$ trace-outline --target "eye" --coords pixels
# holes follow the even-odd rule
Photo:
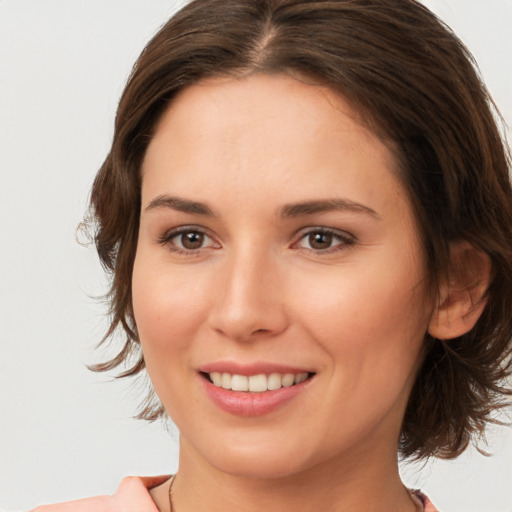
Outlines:
[[[299,248],[319,253],[330,253],[341,250],[349,246],[354,244],[354,238],[348,234],[324,228],[318,228],[314,229],[311,229],[302,235],[298,242],[294,245]]]
[[[219,247],[219,245],[209,236],[200,229],[189,227],[184,227],[167,232],[159,238],[159,243],[168,247],[171,251],[184,254],[198,252],[202,249]]]
[[[175,239],[174,242],[178,247],[189,250],[193,250],[198,249],[202,247],[206,237],[203,233],[195,231],[190,231],[188,232],[182,233],[173,237]]]

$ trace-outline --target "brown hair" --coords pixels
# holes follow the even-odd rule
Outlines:
[[[282,73],[309,78],[339,92],[361,112],[371,129],[381,136],[394,150],[400,165],[400,173],[416,210],[432,284],[436,286],[449,264],[449,242],[462,238],[490,256],[494,272],[487,294],[487,305],[476,326],[467,334],[449,342],[425,338],[425,358],[417,376],[404,419],[400,446],[403,456],[426,457],[430,456],[455,457],[466,447],[474,434],[481,434],[509,391],[503,381],[511,371],[510,358],[512,331],[512,195],[509,174],[510,159],[494,119],[495,108],[475,69],[472,56],[454,34],[425,7],[413,0],[193,0],[166,23],[145,48],[134,67],[119,104],[112,147],[93,184],[91,206],[97,229],[95,240],[100,259],[112,277],[110,295],[112,322],[104,339],[111,338],[119,328],[127,336],[123,347],[114,359],[94,367],[98,372],[126,365],[121,377],[138,374],[145,368],[131,306],[131,276],[136,248],[140,206],[141,164],[159,118],[177,92],[203,78],[220,75],[239,76],[257,72]],[[139,417],[154,420],[163,414],[163,406],[149,396]]]

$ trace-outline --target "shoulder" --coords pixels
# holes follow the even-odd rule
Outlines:
[[[32,512],[109,512],[115,510],[112,505],[112,496],[99,496],[73,501],[49,505],[43,505],[35,508]]]
[[[170,476],[147,477],[127,477],[122,480],[115,494],[110,496],[97,496],[69,502],[52,505],[44,505],[36,508],[31,512],[158,512],[157,508],[150,496],[149,489],[158,485],[170,478]]]

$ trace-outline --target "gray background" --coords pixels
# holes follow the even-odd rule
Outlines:
[[[91,298],[105,292],[105,281],[93,250],[78,245],[74,232],[83,214],[92,180],[109,147],[116,104],[133,62],[149,38],[175,9],[179,2],[156,0],[0,0],[0,483],[0,509],[25,510],[39,504],[113,492],[122,476],[170,473],[177,468],[177,432],[131,419],[143,383],[108,382],[109,378],[89,372],[84,365],[101,359],[101,352],[92,352],[106,326],[104,306]],[[456,461],[402,467],[407,484],[424,489],[444,512],[512,512],[512,430],[501,428],[489,433],[490,450],[497,454],[488,460],[471,449]],[[508,122],[512,124],[512,0],[432,0],[424,2],[444,18],[470,47],[479,62],[484,77]]]

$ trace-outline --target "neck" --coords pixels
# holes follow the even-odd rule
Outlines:
[[[391,452],[391,457],[366,457],[362,454],[355,454],[351,457],[337,458],[290,475],[260,477],[228,474],[206,463],[182,439],[180,455],[180,468],[172,489],[174,512],[224,512],[228,511],[247,512],[259,512],[263,510],[271,510],[277,512],[293,510],[299,512],[315,512],[319,510],[335,510],[341,512],[357,510],[364,510],[368,512],[412,512],[416,509],[400,479],[395,453]],[[160,510],[168,510],[169,506],[162,506]]]

